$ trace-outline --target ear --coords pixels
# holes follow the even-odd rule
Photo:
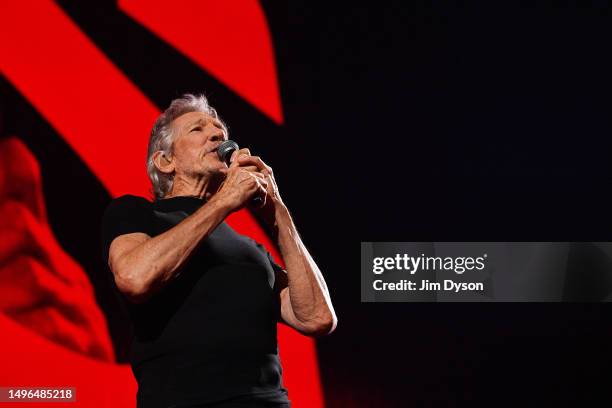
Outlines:
[[[153,155],[153,161],[158,170],[166,174],[170,174],[174,172],[175,168],[173,157],[165,154],[161,151],[156,151]]]

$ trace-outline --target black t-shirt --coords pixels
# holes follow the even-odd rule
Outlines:
[[[164,406],[222,401],[230,399],[251,400],[289,403],[288,394],[282,383],[282,369],[278,353],[276,324],[280,316],[279,298],[275,287],[276,273],[285,273],[261,244],[248,237],[238,234],[227,223],[223,222],[199,244],[179,275],[145,303],[135,304],[125,300],[135,331],[130,358],[132,368],[139,386],[137,398],[139,406]],[[187,196],[179,196],[151,202],[141,197],[125,195],[112,201],[106,209],[102,223],[103,260],[107,260],[110,243],[119,235],[141,231],[153,237],[172,228],[204,204],[203,199]]]

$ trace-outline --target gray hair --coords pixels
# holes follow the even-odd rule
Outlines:
[[[156,167],[153,158],[154,152],[161,151],[167,156],[172,155],[173,151],[174,140],[176,135],[172,123],[177,118],[186,113],[193,112],[203,112],[210,115],[221,122],[225,128],[226,127],[218,116],[217,112],[209,103],[206,97],[202,95],[185,94],[179,98],[172,100],[170,105],[157,119],[152,128],[148,145],[147,162],[147,172],[152,184],[152,192],[156,200],[161,199],[171,190],[173,185],[174,175],[169,175],[162,172]]]

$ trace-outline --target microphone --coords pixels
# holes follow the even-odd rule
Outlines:
[[[230,160],[233,152],[239,150],[239,145],[234,141],[228,139],[220,144],[217,149],[217,153],[220,160],[226,163],[229,168],[230,164]],[[260,196],[256,196],[251,199],[251,204],[255,207],[260,207],[263,203],[263,198]]]
[[[229,167],[230,163],[230,159],[233,152],[240,149],[239,148],[238,144],[232,140],[226,140],[219,145],[217,149],[217,153],[220,160],[226,163]]]

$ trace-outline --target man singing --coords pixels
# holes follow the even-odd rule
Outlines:
[[[282,382],[282,369],[278,354],[276,323],[281,322],[308,336],[322,336],[330,333],[336,328],[337,320],[323,276],[301,240],[287,208],[281,199],[271,167],[244,148],[233,152],[229,166],[218,158],[217,147],[228,138],[227,129],[205,97],[188,94],[173,101],[154,123],[149,142],[147,166],[155,197],[153,203],[142,197],[125,195],[113,200],[106,210],[102,224],[103,251],[118,289],[126,300],[135,331],[131,354],[131,365],[138,383],[137,406],[158,407],[290,407],[290,400]],[[247,206],[251,208],[266,225],[276,240],[286,267],[286,271],[279,266],[261,244],[234,231],[224,220],[231,213]],[[255,205],[254,197],[260,197],[259,205]]]

